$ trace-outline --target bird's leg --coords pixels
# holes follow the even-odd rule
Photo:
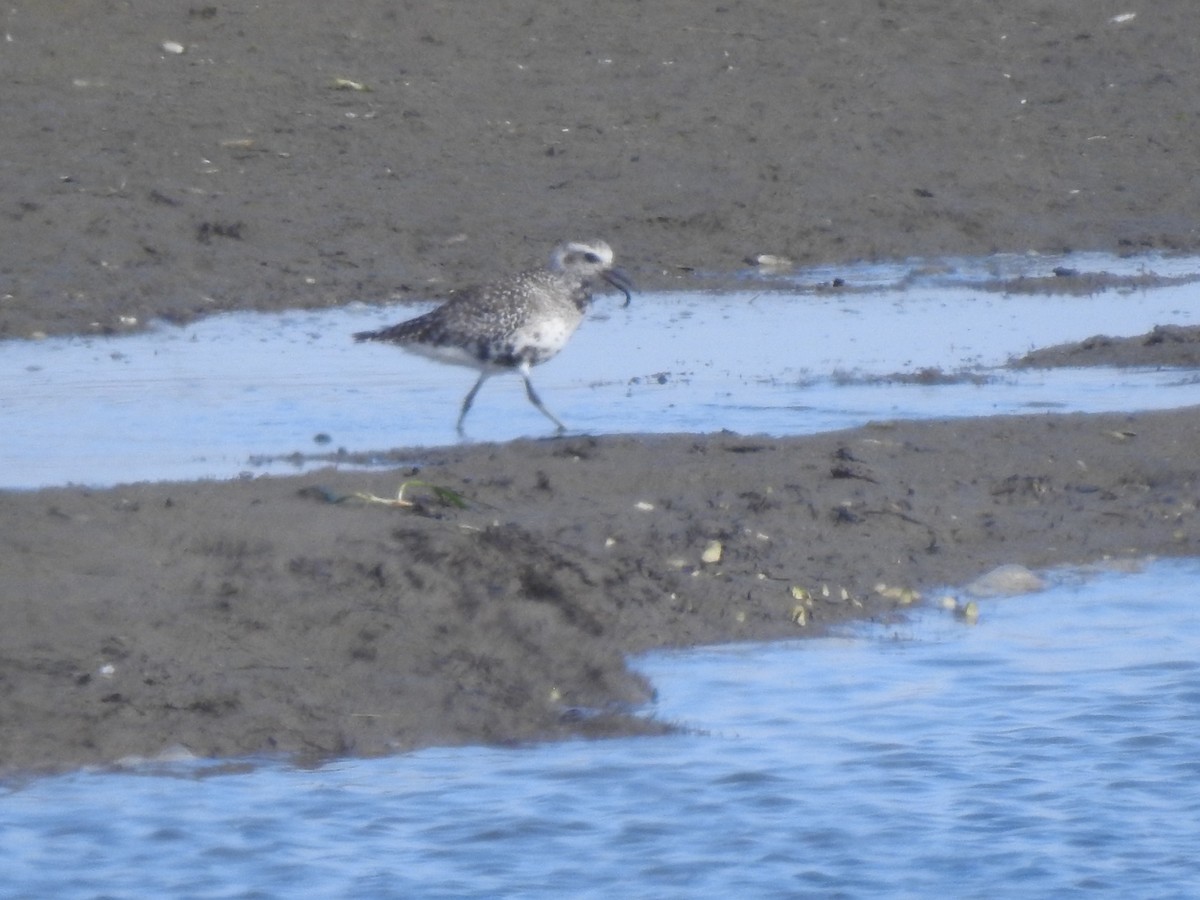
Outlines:
[[[484,382],[487,379],[489,372],[481,372],[480,376],[463,401],[456,427],[457,432],[462,435],[464,430],[463,425],[465,418],[473,403],[475,397]]]
[[[527,373],[522,372],[522,376],[524,379],[528,398],[533,404],[539,410],[557,426],[557,432],[560,434],[566,431],[565,425],[546,408],[538,396]]]

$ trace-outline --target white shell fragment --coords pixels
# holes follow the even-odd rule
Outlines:
[[[720,541],[713,540],[708,543],[701,555],[702,562],[706,564],[714,564],[720,562],[723,552],[723,547]]]
[[[781,255],[765,253],[758,253],[750,256],[746,258],[746,262],[752,265],[768,269],[780,270],[790,268],[794,265],[794,261],[787,257]]]
[[[161,48],[164,52],[177,55],[185,53],[185,49],[184,45],[178,42],[168,40],[161,43]]]

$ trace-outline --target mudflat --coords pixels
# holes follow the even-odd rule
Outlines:
[[[1032,250],[1195,251],[1194,5],[1170,0],[1135,13],[1108,2],[1061,10],[1038,3],[638,3],[468,6],[358,2],[330,5],[99,3],[62,1],[5,12],[6,122],[0,236],[0,337],[111,333],[233,309],[276,309],[419,298],[540,261],[561,237],[601,235],[644,288],[717,288],[746,276],[747,259],[770,253],[802,264]],[[1196,410],[1132,415],[1044,415],[953,422],[889,423],[793,440],[736,435],[603,436],[423,449],[419,469],[0,494],[0,765],[9,771],[68,767],[183,749],[205,756],[378,754],[434,743],[501,742],[662,730],[632,714],[653,689],[628,667],[628,655],[656,647],[813,634],[850,619],[901,616],[913,598],[1010,562],[1034,567],[1198,552],[1199,417]],[[1094,340],[1028,362],[1194,364],[1195,334],[1168,328],[1132,342]]]
[[[158,317],[179,321],[220,310],[314,307],[415,296],[540,262],[563,237],[602,236],[645,289],[715,283],[761,253],[808,263],[1036,250],[1193,251],[1200,245],[1192,170],[1200,152],[1196,123],[1195,10],[1190,0],[1162,0],[1128,18],[1127,4],[1104,0],[1078,8],[1028,0],[943,2],[640,2],[460,5],[361,0],[331,4],[157,3],[152,0],[58,1],[16,6],[3,13],[6,117],[0,209],[0,336],[126,329]]]

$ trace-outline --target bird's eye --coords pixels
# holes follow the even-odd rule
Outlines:
[[[600,262],[600,257],[596,253],[590,252],[585,252],[584,257],[585,261],[592,264],[596,264]]]

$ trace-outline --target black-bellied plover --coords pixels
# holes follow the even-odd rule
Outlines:
[[[476,395],[486,379],[502,371],[517,370],[523,377],[528,399],[563,432],[566,426],[543,405],[530,380],[530,368],[556,356],[579,326],[588,307],[595,282],[603,280],[623,293],[628,306],[632,285],[627,275],[614,266],[614,253],[603,240],[570,241],[555,248],[548,267],[526,271],[499,281],[453,292],[442,305],[428,313],[384,329],[354,334],[355,340],[389,342],[438,361],[478,368],[480,376],[464,399],[457,422],[459,434]]]

